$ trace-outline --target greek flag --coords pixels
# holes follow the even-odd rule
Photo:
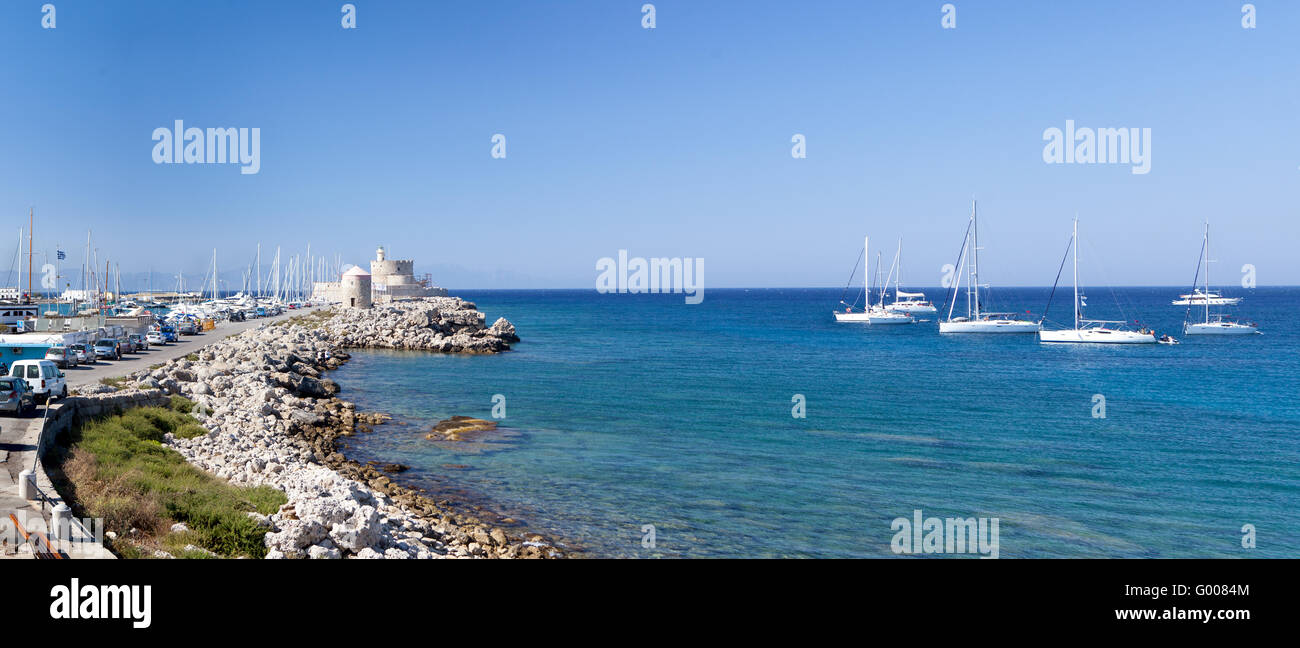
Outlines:
[[[60,260],[64,260],[66,259],[66,255],[64,251],[58,249],[57,254],[57,259]]]

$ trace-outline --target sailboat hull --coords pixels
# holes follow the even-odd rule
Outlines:
[[[983,334],[1034,333],[1040,330],[1040,323],[1015,320],[981,320],[977,321],[961,321],[939,322],[939,333],[976,333]]]
[[[1233,322],[1211,322],[1207,323],[1185,324],[1184,335],[1251,335],[1259,333],[1257,327]]]
[[[917,315],[918,314],[936,314],[937,310],[933,305],[921,304],[895,303],[885,307],[888,311],[892,312]]]
[[[904,314],[873,312],[869,313],[857,312],[852,313],[834,312],[836,322],[859,323],[878,325],[910,324],[916,321],[912,317]]]
[[[1077,343],[1100,344],[1154,344],[1158,341],[1155,336],[1149,333],[1101,328],[1090,328],[1086,329],[1044,330],[1039,331],[1040,341],[1044,343]]]

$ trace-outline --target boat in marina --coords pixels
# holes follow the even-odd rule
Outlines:
[[[1039,328],[1039,340],[1044,343],[1144,344],[1155,344],[1160,340],[1153,332],[1143,329],[1135,331],[1127,328],[1125,321],[1087,319],[1083,317],[1083,309],[1086,303],[1086,297],[1080,293],[1078,278],[1078,221],[1076,217],[1069,247],[1073,255],[1073,327],[1068,329],[1055,329]],[[1053,295],[1058,284],[1054,283],[1052,291]],[[1050,309],[1050,298],[1045,313]]]
[[[1196,289],[1192,292],[1202,297],[1198,302],[1186,301],[1188,306],[1187,319],[1184,323],[1184,335],[1251,335],[1259,333],[1257,324],[1238,322],[1220,313],[1212,313],[1211,305],[1221,305],[1236,304],[1238,300],[1227,300],[1210,290],[1209,267],[1211,260],[1209,256],[1209,225],[1207,220],[1205,227],[1201,257],[1198,261],[1197,274],[1204,266],[1204,290]],[[1189,320],[1193,306],[1203,306],[1203,320],[1194,322]],[[1199,277],[1194,277],[1194,284]]]
[[[986,287],[979,283],[978,258],[978,235],[977,204],[972,201],[972,212],[957,264],[958,269],[950,297],[947,318],[939,322],[939,333],[1035,333],[1041,328],[1040,322],[1019,319],[1014,313],[989,312],[981,310],[980,289]],[[966,275],[966,315],[954,317],[955,304],[963,282],[963,275]]]
[[[874,305],[871,301],[869,271],[869,237],[864,237],[864,246],[862,255],[864,275],[862,298],[863,305],[861,310],[857,310],[857,299],[852,305],[844,301],[849,286],[853,280],[852,273],[839,304],[844,308],[843,312],[837,310],[833,312],[836,322],[861,323],[873,325],[913,324],[915,320],[910,314],[886,310],[884,303],[884,288],[880,289],[880,301]],[[877,262],[877,274],[881,264]],[[857,269],[857,264],[854,265],[853,274]]]

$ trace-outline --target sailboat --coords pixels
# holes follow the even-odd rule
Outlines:
[[[979,275],[978,270],[978,236],[977,205],[972,201],[972,212],[957,266],[960,270],[954,282],[947,319],[939,323],[939,333],[1033,333],[1040,330],[1042,323],[1017,319],[1013,313],[981,312]],[[966,316],[953,317],[953,313],[962,281],[962,274],[967,274],[966,287]]]
[[[1198,274],[1203,263],[1205,270],[1205,279],[1203,291],[1194,288],[1194,292],[1204,296],[1197,302],[1187,301],[1189,316],[1192,304],[1204,306],[1204,319],[1200,322],[1184,321],[1184,335],[1249,335],[1259,333],[1257,326],[1252,323],[1241,323],[1225,318],[1221,313],[1212,315],[1210,306],[1227,303],[1235,304],[1237,300],[1227,301],[1216,292],[1210,291],[1209,270],[1209,225],[1207,220],[1203,242],[1202,257],[1198,262]],[[1217,301],[1210,296],[1218,297]]]
[[[859,311],[854,310],[857,301],[852,305],[848,304],[841,298],[840,303],[844,308],[843,312],[838,311],[833,312],[836,322],[843,322],[864,323],[874,325],[909,324],[915,321],[910,314],[887,311],[884,307],[884,289],[881,290],[880,302],[876,304],[871,303],[869,272],[869,237],[864,237],[863,259],[864,263],[864,301],[863,310]],[[855,263],[854,272],[858,269]],[[849,281],[852,282],[852,274]],[[879,261],[877,267],[877,273],[879,266]]]
[[[935,314],[937,310],[931,302],[927,300],[923,292],[906,292],[901,290],[901,240],[900,238],[898,252],[896,257],[897,261],[897,271],[894,275],[894,302],[884,306],[887,311],[915,315],[922,315]]]
[[[1159,342],[1154,333],[1145,330],[1133,331],[1111,326],[1126,324],[1121,321],[1095,320],[1083,318],[1084,297],[1080,295],[1078,281],[1078,221],[1076,217],[1069,248],[1073,251],[1073,281],[1074,289],[1073,304],[1074,310],[1073,329],[1039,329],[1039,341],[1046,343],[1094,343],[1117,344],[1153,344]],[[1053,294],[1057,285],[1053,285]]]

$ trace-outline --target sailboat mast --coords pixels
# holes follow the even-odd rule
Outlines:
[[[1072,244],[1073,260],[1074,308],[1074,329],[1078,331],[1080,320],[1080,310],[1078,284],[1078,220],[1076,216],[1073,226]]]
[[[896,260],[897,266],[896,273],[894,277],[895,295],[895,304],[897,304],[899,299],[899,292],[901,281],[901,247],[902,239],[900,236],[898,246],[898,250],[896,254]]]
[[[29,212],[28,250],[29,261],[28,268],[28,288],[27,295],[29,303],[32,297],[32,264],[33,258],[32,249],[34,222],[34,207]]]
[[[1205,304],[1205,323],[1209,324],[1210,308],[1210,282],[1209,277],[1210,263],[1209,246],[1208,239],[1209,225],[1207,219],[1206,223],[1204,236],[1205,264],[1205,294],[1204,298]]]
[[[869,237],[864,236],[864,254],[863,258],[864,262],[864,311],[870,311],[870,278],[869,241]]]
[[[980,286],[978,280],[978,232],[977,209],[977,203],[973,199],[972,204],[972,217],[973,221],[972,236],[972,270],[971,285],[974,295],[974,319],[978,321],[980,312],[979,303],[979,292]]]

